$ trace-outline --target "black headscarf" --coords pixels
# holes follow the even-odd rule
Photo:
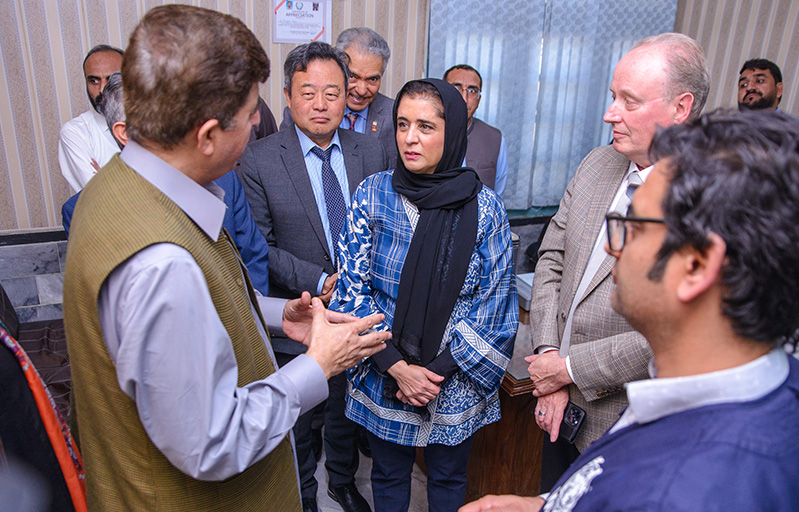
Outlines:
[[[395,190],[406,197],[418,207],[420,215],[402,270],[392,328],[392,341],[408,364],[426,366],[436,357],[447,324],[463,284],[476,241],[478,220],[477,195],[483,186],[474,170],[463,165],[467,147],[467,110],[463,98],[452,85],[437,79],[420,80],[432,84],[439,93],[443,103],[445,119],[445,135],[443,155],[433,174],[416,174],[406,169],[400,155],[391,181]],[[394,105],[393,118],[396,132],[398,106],[412,82],[407,83],[398,94]]]

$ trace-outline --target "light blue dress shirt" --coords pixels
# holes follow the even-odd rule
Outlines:
[[[327,397],[327,383],[321,367],[309,356],[301,355],[265,379],[241,387],[237,385],[237,363],[230,338],[215,309],[202,271],[188,251],[174,244],[158,243],[141,250],[115,269],[101,288],[98,301],[98,314],[109,354],[114,362],[120,387],[135,403],[144,429],[157,448],[181,471],[195,479],[219,481],[240,473],[272,451],[291,430],[299,415],[311,409]],[[213,240],[218,240],[226,207],[221,198],[224,193],[216,183],[201,186],[132,140],[121,153],[122,160],[174,202]],[[258,300],[270,329],[282,312],[283,300],[259,296]],[[274,363],[263,324],[255,322]]]
[[[352,110],[348,107],[345,108],[345,115],[340,125],[340,129],[350,129],[350,122],[346,114],[354,113],[358,116],[355,123],[354,131],[362,134],[366,133],[369,105],[362,110],[357,112]]]
[[[322,160],[310,151],[317,145],[295,125],[307,171],[309,176],[318,211],[324,231],[329,253],[334,254],[334,243],[338,243],[340,233],[335,235],[335,241],[331,235],[321,172],[322,168]],[[349,205],[351,195],[339,137],[336,130],[330,144],[334,146],[331,155],[331,165],[338,181],[346,204]],[[320,277],[317,289],[317,295],[321,295],[324,282],[328,275],[324,271]]]

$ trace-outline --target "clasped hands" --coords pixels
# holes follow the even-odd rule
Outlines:
[[[314,359],[320,366],[328,378],[354,366],[363,359],[369,357],[385,348],[385,342],[391,338],[390,331],[378,331],[362,334],[384,320],[384,314],[375,314],[362,318],[326,309],[319,297],[312,298],[308,292],[303,292],[300,298],[289,301],[284,305],[282,324],[283,330],[287,336],[308,346],[306,354]]]
[[[396,395],[397,399],[405,403],[420,407],[424,406],[437,396],[440,391],[440,384],[445,378],[433,372],[424,367],[407,363],[402,359],[389,368],[388,372],[396,381],[400,389]]]
[[[572,381],[566,366],[566,358],[561,358],[557,350],[551,350],[542,354],[527,356],[524,360],[529,363],[528,372],[535,388],[532,392],[538,399],[534,414],[536,422],[541,429],[549,433],[551,442],[555,442],[558,437],[560,427],[569,398],[569,392],[567,387]]]

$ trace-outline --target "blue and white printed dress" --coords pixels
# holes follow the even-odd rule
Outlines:
[[[500,419],[498,390],[513,351],[513,340],[518,324],[518,301],[512,267],[512,245],[507,213],[493,190],[483,187],[478,196],[478,225],[476,243],[469,264],[465,280],[444,333],[439,353],[448,345],[459,370],[443,383],[440,394],[424,407],[416,407],[382,395],[387,376],[378,372],[371,359],[366,359],[348,372],[348,391],[346,415],[381,439],[407,446],[425,446],[432,443],[454,446],[463,442],[483,426]],[[385,321],[377,326],[377,330],[391,330],[401,272],[419,215],[415,205],[395,191],[391,183],[393,171],[385,171],[366,178],[355,191],[339,243],[339,279],[329,308],[362,317],[378,312],[385,314]]]

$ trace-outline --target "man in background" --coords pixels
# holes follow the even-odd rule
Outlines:
[[[336,40],[335,47],[347,53],[349,74],[345,113],[339,127],[378,138],[382,144],[389,158],[389,169],[394,169],[398,157],[393,122],[393,111],[394,101],[379,92],[383,76],[391,54],[389,46],[385,39],[372,29],[364,27],[354,27],[342,31]],[[280,130],[290,127],[292,122],[291,110],[285,107]]]
[[[651,152],[656,163],[648,180],[639,187],[626,214],[607,214],[607,252],[616,260],[613,272],[617,285],[611,296],[613,308],[646,338],[654,354],[651,379],[625,384],[630,405],[611,430],[589,447],[563,476],[547,499],[512,496],[488,496],[463,508],[461,512],[546,510],[794,510],[799,498],[799,362],[781,347],[799,334],[799,225],[795,222],[799,212],[799,122],[782,113],[711,113],[688,125],[672,127],[656,135]]]
[[[68,247],[64,289],[64,310],[80,446],[85,465],[89,510],[260,510],[301,511],[301,501],[289,431],[299,416],[327,398],[326,379],[380,350],[386,337],[379,333],[359,335],[382,319],[381,314],[360,320],[326,311],[320,299],[308,296],[288,302],[258,296],[222,225],[225,209],[220,188],[211,182],[233,169],[258,121],[258,84],[269,77],[269,59],[255,36],[240,20],[218,12],[185,5],[167,5],[150,9],[133,32],[122,66],[128,144],[85,187],[76,210]],[[308,345],[307,353],[278,369],[271,354],[267,326],[282,327],[287,335]]]
[[[255,224],[241,183],[234,169],[214,181],[224,192],[224,200],[226,208],[222,225],[229,233],[247,269],[253,287],[264,296],[269,296],[268,259],[268,245],[262,234]],[[128,143],[123,100],[123,90],[120,72],[110,75],[103,94],[104,115],[107,125],[121,150]],[[274,118],[260,96],[258,108],[261,122],[252,129],[250,140],[255,140],[257,130],[267,129],[275,124]],[[68,238],[72,218],[80,193],[80,191],[67,200],[62,207],[62,223]],[[265,123],[263,115],[267,116]]]
[[[93,47],[87,54],[82,64],[88,97],[92,108],[63,125],[60,132],[58,148],[58,158],[61,172],[75,192],[80,191],[91,178],[119,149],[103,117],[103,91],[111,74],[120,70],[123,54],[123,50],[104,44]]]
[[[783,95],[783,86],[781,70],[776,64],[766,59],[750,59],[744,63],[741,69],[738,82],[738,110],[757,110],[776,111]]]
[[[448,69],[445,73],[443,79],[457,88],[466,103],[468,116],[466,165],[475,169],[482,183],[492,189],[501,197],[504,191],[508,173],[507,150],[505,139],[501,131],[473,116],[480,103],[482,87],[482,77],[476,69],[466,64],[458,64]]]
[[[376,138],[340,128],[347,100],[347,54],[325,43],[313,42],[295,48],[288,55],[284,64],[284,92],[291,111],[292,125],[269,137],[250,144],[241,157],[240,173],[255,221],[269,244],[270,291],[274,297],[297,298],[305,291],[329,301],[337,279],[337,247],[347,207],[357,185],[369,175],[387,169],[389,164],[384,148]],[[369,505],[355,486],[354,477],[358,466],[357,425],[344,416],[346,377],[343,373],[329,380],[330,395],[326,404],[324,438],[329,495],[347,512],[369,511]],[[302,483],[303,503],[306,510],[315,512],[318,485],[314,477],[317,463],[312,450],[311,413],[299,419],[294,431]],[[293,340],[276,336],[272,341],[280,365],[288,364],[306,348]]]
[[[547,491],[571,462],[618,419],[618,414],[628,404],[622,388],[625,383],[646,378],[651,351],[644,338],[621,316],[612,310],[610,300],[614,287],[611,271],[613,260],[603,250],[605,235],[604,214],[611,210],[625,213],[634,190],[651,173],[649,146],[657,129],[697,119],[706,100],[709,88],[708,65],[698,42],[682,34],[671,33],[650,37],[639,42],[616,65],[610,89],[613,101],[602,119],[613,127],[613,144],[596,148],[583,160],[566,190],[558,211],[551,221],[541,245],[533,286],[530,316],[534,354],[527,358],[537,398],[536,421],[549,434],[551,443],[544,442],[542,489]],[[587,416],[573,445],[558,439],[563,414],[570,401],[585,410]]]

